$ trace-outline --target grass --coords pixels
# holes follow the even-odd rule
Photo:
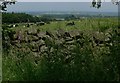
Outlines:
[[[52,30],[50,31],[56,30],[60,28],[66,30],[67,31],[76,29],[79,30],[95,30],[99,29],[103,28],[101,29],[110,28],[116,26],[118,26],[118,19],[116,17],[113,17],[109,18],[89,18],[83,19],[82,21],[80,20],[63,21],[54,21],[50,23],[52,24],[47,24],[43,26],[38,26],[34,25],[30,27],[23,27],[24,25],[24,23],[20,24],[20,26],[19,27],[11,28],[16,31],[17,30],[25,30],[31,28],[40,29],[41,31]],[[66,23],[70,22],[73,21],[75,22],[75,26],[66,26]]]
[[[29,49],[33,47],[31,47],[31,43],[21,43],[20,42],[21,48],[19,48],[10,44],[8,44],[9,48],[8,48],[6,53],[6,50],[3,50],[3,80],[6,81],[120,81],[120,70],[119,63],[120,65],[119,56],[120,44],[118,39],[120,38],[119,33],[120,35],[119,29],[117,29],[118,24],[117,23],[118,20],[115,18],[104,18],[96,19],[98,18],[95,18],[91,19],[87,19],[82,21],[76,20],[74,20],[74,21],[76,25],[74,26],[66,26],[66,21],[53,22],[50,24],[45,24],[47,25],[36,27],[38,26],[32,26],[31,28],[38,29],[42,32],[47,31],[51,31],[51,32],[55,30],[62,29],[66,31],[79,30],[83,32],[83,36],[82,34],[79,39],[74,37],[72,43],[67,42],[68,37],[64,36],[63,38],[59,38],[58,40],[54,39],[51,39],[51,37],[48,37],[44,38],[44,40],[47,51],[44,49],[42,53],[40,51],[38,52],[33,52]],[[108,41],[108,46],[106,45],[107,43],[106,42],[101,45],[96,46],[95,42],[92,38],[92,33],[98,32],[99,31],[105,34],[108,33],[109,30],[112,30],[109,32],[111,35],[111,39],[109,43]],[[16,31],[20,29],[24,32],[25,30],[30,29],[30,28],[26,28],[20,27],[24,25],[22,23],[20,26],[15,28],[10,29]],[[61,43],[57,42],[59,41],[63,42]],[[112,45],[109,44],[112,43]]]

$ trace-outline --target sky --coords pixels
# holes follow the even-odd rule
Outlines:
[[[8,9],[7,7],[8,12],[28,12],[35,11],[33,12],[38,11],[36,12],[41,11],[84,11],[99,12],[118,12],[118,6],[115,5],[110,2],[107,2],[103,3],[101,8],[99,9],[98,9],[91,7],[91,3],[89,2],[36,2],[41,0],[35,0],[34,2],[30,2],[31,1],[34,1],[32,0],[27,0],[25,1],[29,1],[29,2],[18,2],[14,5],[8,5]],[[17,1],[21,1],[23,0],[19,0]],[[61,0],[57,0],[59,1]],[[70,1],[72,0],[68,0]],[[75,0],[77,1],[79,0]]]
[[[19,2],[91,2],[91,0],[16,0]],[[104,2],[110,2],[112,0],[101,0],[102,2],[106,1]]]

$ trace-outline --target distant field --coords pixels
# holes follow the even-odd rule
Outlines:
[[[76,20],[64,21],[53,21],[49,23],[51,24],[46,24],[42,26],[31,25],[30,27],[22,27],[26,24],[22,23],[18,25],[20,26],[13,28],[10,29],[17,30],[21,30],[19,29],[23,30],[26,30],[31,28],[38,29],[42,31],[51,30],[55,30],[62,29],[67,31],[76,29],[79,30],[96,30],[101,29],[99,27],[103,28],[104,29],[113,27],[117,27],[118,25],[118,18],[112,17],[114,18],[110,17],[112,18],[85,18],[80,20]],[[66,26],[67,22],[68,24],[69,22],[73,22],[76,24],[73,26]]]

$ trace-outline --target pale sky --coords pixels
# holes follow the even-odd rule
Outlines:
[[[19,2],[91,2],[93,0],[16,0]],[[112,0],[101,0],[102,2],[106,1],[104,2],[110,2]]]
[[[11,1],[24,2],[92,2],[92,0],[0,0],[1,1]],[[120,0],[100,0],[103,2],[107,2],[116,1],[120,1]],[[97,1],[98,0],[96,0],[96,1]]]
[[[93,0],[16,0],[19,2],[91,2]],[[100,0],[103,2],[110,2],[112,0]]]
[[[110,2],[108,2],[102,3],[102,7],[99,9],[98,9],[91,7],[91,2],[17,2],[16,4],[12,5],[8,5],[8,9],[7,7],[8,12],[24,12],[28,11],[26,12],[35,11],[83,11],[98,12],[118,12],[118,6],[114,5]]]

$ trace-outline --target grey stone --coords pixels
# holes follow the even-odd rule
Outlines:
[[[41,36],[41,38],[45,37],[46,33],[44,32],[40,32],[36,34],[38,35],[37,36],[40,38]]]

